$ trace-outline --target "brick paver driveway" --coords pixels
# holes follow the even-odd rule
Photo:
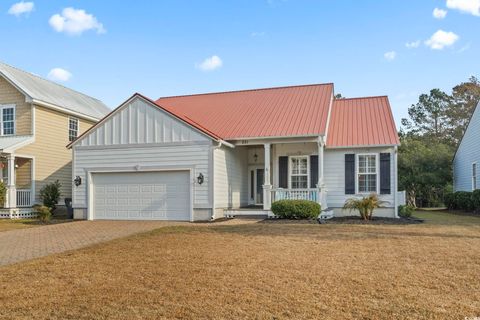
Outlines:
[[[0,265],[4,265],[31,259],[91,245],[97,243],[127,236],[137,233],[148,231],[165,226],[176,225],[193,225],[187,222],[145,221],[78,221],[74,222],[64,223],[23,229],[0,232]]]

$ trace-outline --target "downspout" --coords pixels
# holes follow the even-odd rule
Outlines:
[[[395,146],[394,149],[394,179],[395,183],[394,188],[394,216],[395,218],[399,218],[398,213],[398,146]]]

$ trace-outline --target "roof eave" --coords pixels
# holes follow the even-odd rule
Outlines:
[[[79,118],[82,118],[87,120],[96,122],[100,120],[101,118],[89,116],[60,106],[43,101],[36,99],[30,99],[29,102],[33,104],[48,108],[54,110],[69,114]]]
[[[326,145],[325,148],[328,149],[346,149],[365,148],[381,148],[392,147],[396,147],[400,146],[400,143],[395,143],[397,144],[376,144],[362,145],[358,145],[338,146],[330,146]]]

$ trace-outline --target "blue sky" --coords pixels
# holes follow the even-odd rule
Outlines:
[[[480,18],[479,14],[480,0],[463,0],[311,1],[289,0],[225,1],[96,1],[31,0],[15,5],[18,1],[0,0],[0,60],[44,77],[50,76],[65,85],[100,99],[113,108],[137,91],[153,98],[171,95],[314,83],[334,82],[336,92],[348,97],[375,95],[389,95],[397,126],[411,104],[416,102],[419,94],[437,87],[447,91],[472,75],[480,76]]]

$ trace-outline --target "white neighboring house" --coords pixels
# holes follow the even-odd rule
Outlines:
[[[73,205],[76,219],[206,220],[241,214],[270,214],[271,202],[280,199],[307,199],[321,203],[322,207],[337,216],[355,214],[341,210],[346,199],[377,192],[386,203],[386,207],[376,211],[377,216],[396,217],[396,208],[400,202],[397,190],[397,149],[399,141],[387,96],[335,100],[333,83],[159,98],[156,102],[138,94],[134,95],[68,146],[73,149],[73,172],[77,186],[73,186]]]

